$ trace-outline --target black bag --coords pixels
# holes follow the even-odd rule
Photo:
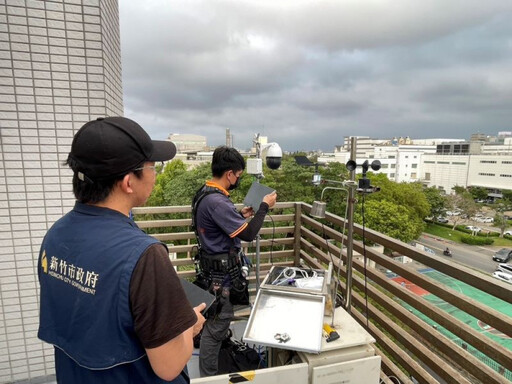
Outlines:
[[[249,286],[248,282],[245,277],[240,275],[238,278],[233,281],[230,290],[230,300],[231,304],[236,305],[249,305]]]
[[[262,365],[261,357],[255,349],[251,348],[246,344],[240,341],[228,337],[223,341],[219,352],[218,365],[218,374],[222,374],[254,370],[260,368]]]

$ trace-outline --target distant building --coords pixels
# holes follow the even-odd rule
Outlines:
[[[430,139],[430,145],[422,144],[417,144],[408,137],[403,138],[383,139],[374,139],[367,137],[356,137],[356,163],[361,164],[366,160],[379,160],[381,163],[381,169],[377,171],[371,171],[375,173],[384,173],[391,180],[398,182],[412,182],[420,180],[422,159],[423,154],[428,153],[435,153],[436,148],[433,144],[436,139]],[[346,137],[343,148],[336,147],[334,153],[325,153],[318,157],[317,161],[320,163],[339,162],[345,164],[350,158],[350,147],[351,137]],[[356,172],[361,173],[361,168],[357,167]]]
[[[172,141],[176,145],[178,153],[189,153],[194,152],[203,151],[207,149],[207,141],[206,136],[191,134],[170,134],[167,140]]]
[[[500,190],[505,189],[512,190],[512,154],[508,155],[483,154],[477,155],[444,155],[432,154],[423,156],[423,173],[421,177],[423,183],[427,186],[434,186],[450,194],[454,186],[472,187],[473,186],[482,187],[492,190],[496,189]]]
[[[476,186],[488,188],[490,197],[501,197],[500,190],[505,189],[512,189],[512,132],[501,132],[496,136],[490,136],[479,134],[472,135],[470,142],[460,139],[448,139],[438,138],[417,140],[404,137],[389,139],[374,139],[367,137],[356,137],[356,164],[361,164],[367,159],[370,163],[374,159],[378,159],[381,163],[381,169],[374,173],[384,173],[391,180],[398,182],[421,182],[426,186],[439,188],[448,194],[452,193],[452,189],[455,185],[466,187]],[[336,146],[333,153],[323,153],[317,158],[320,164],[335,162],[346,163],[350,158],[350,147],[351,137],[346,137],[344,146]],[[360,173],[362,168],[358,167],[355,172]]]

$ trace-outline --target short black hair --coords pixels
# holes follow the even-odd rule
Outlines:
[[[211,168],[213,177],[221,178],[225,172],[231,170],[234,172],[237,172],[245,169],[245,163],[244,159],[240,153],[236,149],[229,147],[225,146],[221,146],[216,148],[213,154]]]
[[[74,173],[72,182],[73,186],[73,192],[77,201],[86,204],[95,204],[106,200],[112,191],[116,183],[122,180],[127,173],[123,175],[99,180],[93,182],[91,181],[83,181],[78,176],[77,165],[74,160],[68,157],[66,164],[72,169]],[[134,170],[133,172],[137,178],[141,179],[143,170]]]

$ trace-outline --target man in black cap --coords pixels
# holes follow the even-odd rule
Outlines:
[[[132,208],[144,204],[151,193],[155,182],[155,162],[170,160],[175,156],[176,149],[173,143],[164,141],[153,141],[135,121],[121,117],[111,117],[92,121],[84,125],[75,135],[67,161],[73,172],[73,191],[77,200],[73,210],[57,221],[44,238],[39,255],[38,270],[40,285],[40,315],[39,338],[54,345],[56,374],[58,383],[189,383],[186,366],[193,349],[193,337],[199,333],[204,322],[201,312],[206,305],[191,308],[169,258],[166,246],[140,230],[128,216]]]

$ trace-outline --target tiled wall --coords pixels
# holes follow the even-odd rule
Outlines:
[[[38,314],[38,287],[36,270],[39,247],[46,230],[74,204],[71,188],[70,170],[61,164],[67,157],[74,132],[86,122],[98,116],[123,115],[121,75],[118,0],[0,0],[0,302],[0,383],[23,381],[36,382],[54,374],[53,348],[37,340]]]

